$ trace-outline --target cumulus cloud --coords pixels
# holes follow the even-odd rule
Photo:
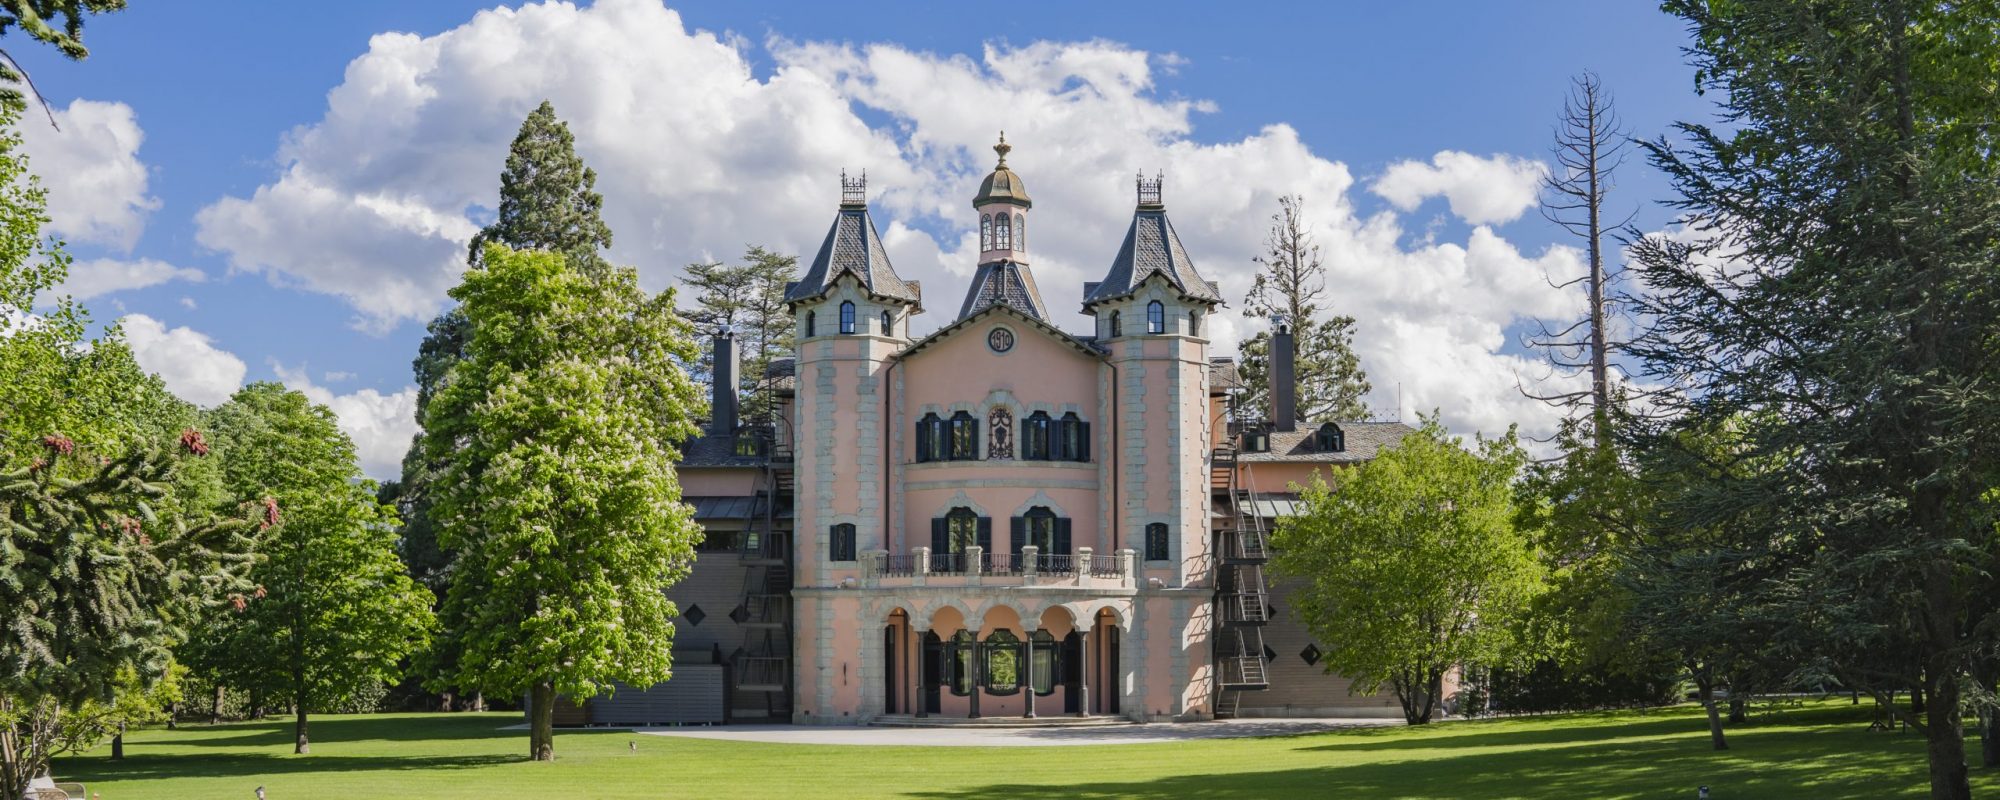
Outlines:
[[[273,369],[285,385],[306,395],[312,402],[327,406],[335,413],[340,427],[354,442],[362,470],[379,481],[400,476],[401,460],[418,430],[415,413],[417,391],[414,385],[389,394],[370,388],[339,395],[313,382],[304,368],[290,368],[273,362]]]
[[[142,234],[148,215],[160,206],[160,201],[148,194],[148,171],[137,155],[144,136],[132,108],[124,103],[78,99],[53,113],[61,129],[54,128],[39,114],[24,115],[18,126],[32,171],[40,177],[48,192],[49,226],[71,241],[90,242],[129,252]]]
[[[207,336],[187,327],[168,328],[165,324],[145,314],[130,314],[121,318],[126,340],[139,364],[147,370],[160,375],[169,390],[181,398],[201,406],[214,406],[226,401],[243,383],[247,370],[245,363],[230,352],[217,348]]]
[[[1413,211],[1427,198],[1441,196],[1446,198],[1453,213],[1471,224],[1498,224],[1512,221],[1536,203],[1540,182],[1547,173],[1546,164],[1505,154],[1483,157],[1457,151],[1444,151],[1434,155],[1429,163],[1411,160],[1395,163],[1370,185],[1370,190],[1403,211]]]
[[[80,301],[116,292],[144,288],[176,280],[200,282],[205,280],[205,274],[196,269],[179,267],[156,259],[144,258],[133,260],[100,258],[72,263],[66,280],[52,291],[56,295],[68,295]]]
[[[1160,91],[1155,82],[1176,60],[1106,41],[991,46],[976,55],[926,53],[891,44],[852,45],[772,39],[761,45],[776,67],[760,80],[741,40],[687,29],[678,15],[651,0],[602,0],[588,9],[554,3],[481,12],[464,25],[430,37],[384,33],[350,64],[320,120],[287,136],[278,149],[279,172],[249,196],[224,198],[199,214],[199,241],[226,254],[232,268],[347,299],[363,328],[379,330],[434,314],[462,267],[464,244],[496,202],[498,169],[521,118],[545,97],[568,122],[606,197],[605,215],[616,236],[612,259],[638,266],[651,286],[664,286],[690,261],[733,256],[751,241],[810,258],[838,203],[836,172],[866,170],[879,226],[899,273],[924,282],[931,312],[918,319],[919,331],[949,322],[977,256],[970,197],[995,158],[989,147],[1001,128],[1015,148],[1009,160],[1031,192],[1032,268],[1059,324],[1082,331],[1081,284],[1104,274],[1130,221],[1134,172],[1166,172],[1168,208],[1199,269],[1239,305],[1279,195],[1299,193],[1328,265],[1329,311],[1358,318],[1356,347],[1378,390],[1373,405],[1419,410],[1439,407],[1454,428],[1496,431],[1519,420],[1532,432],[1552,429],[1553,413],[1520,395],[1515,384],[1533,365],[1507,352],[1510,328],[1535,317],[1565,318],[1581,309],[1580,297],[1547,284],[1582,270],[1575,251],[1559,247],[1525,253],[1491,227],[1518,218],[1532,203],[1542,166],[1528,159],[1449,152],[1394,166],[1367,186],[1398,211],[1363,211],[1349,166],[1308,147],[1293,128],[1276,121],[1248,136],[1210,143],[1195,139],[1196,123],[1213,104]],[[1409,236],[1400,215],[1441,194],[1473,228],[1459,241]],[[1230,308],[1212,321],[1219,356],[1259,326]]]

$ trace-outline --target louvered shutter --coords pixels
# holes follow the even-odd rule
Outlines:
[[[1054,549],[1058,554],[1067,555],[1072,554],[1071,525],[1071,518],[1056,518],[1055,523],[1055,534]]]
[[[916,461],[921,462],[928,461],[931,453],[931,427],[928,419],[918,421],[916,428]]]
[[[1010,544],[1012,554],[1018,557],[1023,553],[1023,549],[1026,542],[1026,535],[1027,521],[1025,517],[1016,516],[1010,519]]]
[[[1087,421],[1079,423],[1080,430],[1079,439],[1081,451],[1079,454],[1078,461],[1087,462],[1091,461],[1091,442],[1090,425]]]
[[[992,553],[992,519],[988,517],[977,517],[977,544],[987,553]]]
[[[943,554],[949,552],[948,533],[948,520],[944,518],[934,518],[932,522],[931,539],[932,554]]]

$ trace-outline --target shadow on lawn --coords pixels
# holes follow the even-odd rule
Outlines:
[[[309,773],[394,770],[445,770],[475,768],[524,761],[524,755],[430,756],[397,757],[363,756],[352,757],[321,755],[302,756],[274,753],[206,755],[194,759],[184,755],[130,755],[119,761],[95,758],[72,760],[58,766],[67,768],[67,778],[89,782],[112,781],[141,781],[161,779],[255,777]]]
[[[503,729],[519,721],[514,715],[412,714],[399,716],[357,718],[338,715],[316,716],[309,719],[309,735],[313,742],[414,741],[446,739],[523,738],[526,731]],[[289,718],[273,718],[261,721],[229,723],[211,726],[200,723],[184,723],[178,730],[186,736],[173,740],[175,746],[200,747],[291,746],[294,735],[294,721]]]

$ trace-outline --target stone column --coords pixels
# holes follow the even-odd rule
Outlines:
[[[971,545],[964,548],[964,556],[965,560],[964,571],[967,576],[976,580],[983,573],[982,564],[984,553],[984,548],[977,545]]]
[[[916,569],[913,580],[913,586],[926,586],[927,575],[931,572],[931,550],[927,545],[913,549],[917,559]]]
[[[983,671],[982,644],[978,636],[977,629],[973,627],[974,623],[968,620],[966,629],[973,632],[971,645],[972,649],[968,660],[970,675],[968,676],[970,685],[969,702],[969,718],[976,719],[981,718],[980,707],[980,697],[983,692],[983,682],[980,675]],[[974,546],[967,552],[976,552],[978,548]]]
[[[928,619],[919,627],[914,613],[908,615],[910,635],[909,647],[912,654],[911,668],[906,670],[909,674],[907,679],[911,688],[910,695],[910,705],[916,718],[928,717],[922,682],[924,652],[923,647],[923,637],[929,630]]]
[[[1094,549],[1090,547],[1078,547],[1076,551],[1074,565],[1074,579],[1079,586],[1085,585],[1090,575]]]
[[[1023,580],[1023,585],[1031,586],[1035,584],[1035,580],[1038,570],[1038,563],[1039,547],[1031,545],[1024,545],[1020,556],[1021,562],[1019,567]]]
[[[1096,624],[1095,614],[1089,620],[1078,626],[1081,662],[1079,690],[1080,694],[1078,716],[1089,716],[1091,712],[1089,688],[1093,678],[1090,635]]]
[[[1022,619],[1023,634],[1022,646],[1024,671],[1027,678],[1024,688],[1025,704],[1024,718],[1036,719],[1035,696],[1035,677],[1033,653],[1034,649],[1034,635],[1038,629],[1039,620]]]

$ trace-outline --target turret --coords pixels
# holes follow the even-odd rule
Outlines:
[[[972,204],[979,218],[980,244],[979,264],[960,312],[962,318],[994,304],[1008,304],[1036,319],[1047,321],[1049,317],[1029,268],[1027,221],[1032,204],[1021,178],[1007,166],[1006,158],[1012,147],[1006,142],[1003,132],[994,148],[999,157],[995,168],[982,182]]]

